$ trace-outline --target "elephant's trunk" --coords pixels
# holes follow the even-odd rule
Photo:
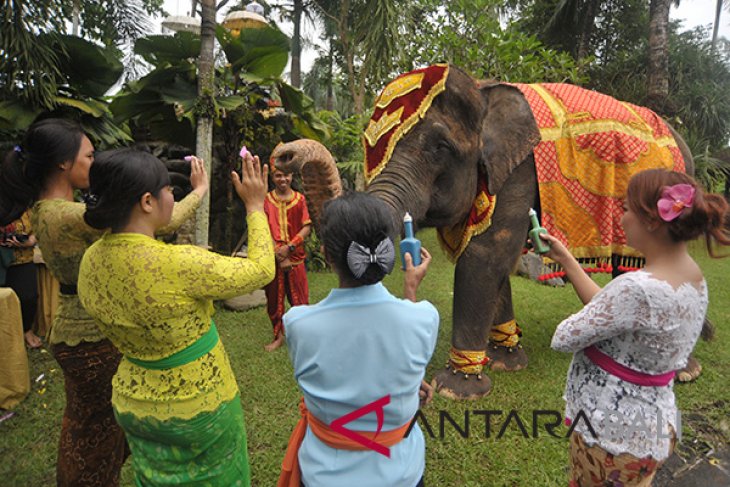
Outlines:
[[[271,156],[271,162],[274,167],[286,172],[301,172],[304,192],[306,196],[311,217],[316,231],[318,231],[323,206],[326,201],[338,197],[342,192],[341,180],[334,160],[331,154],[324,145],[316,141],[308,139],[301,139],[289,143],[281,144],[274,149]]]
[[[401,234],[403,230],[403,218],[405,213],[409,212],[413,218],[415,228],[424,225],[428,226],[427,217],[430,201],[430,176],[422,170],[422,166],[409,158],[399,154],[393,157],[386,168],[370,184],[367,189],[368,193],[377,197],[382,200],[390,207],[393,220],[394,234]]]

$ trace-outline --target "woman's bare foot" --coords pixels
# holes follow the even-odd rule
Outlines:
[[[281,334],[276,338],[269,344],[264,347],[267,352],[270,352],[280,347],[283,343],[284,338],[282,334]]]
[[[24,334],[26,344],[29,348],[36,349],[41,347],[42,343],[39,337],[31,330]]]

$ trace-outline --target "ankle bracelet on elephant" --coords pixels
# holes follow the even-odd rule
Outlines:
[[[446,365],[446,369],[452,369],[454,375],[458,372],[464,373],[464,379],[468,379],[470,375],[476,375],[477,380],[481,380],[483,367],[490,361],[486,355],[485,351],[481,350],[475,351],[459,350],[453,347],[449,350],[449,359]]]
[[[507,322],[493,326],[490,332],[490,342],[496,350],[499,346],[504,347],[508,347],[510,352],[516,347],[521,348],[520,341],[522,334],[521,330],[514,319]]]

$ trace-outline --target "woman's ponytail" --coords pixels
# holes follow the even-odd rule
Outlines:
[[[17,148],[7,153],[0,169],[0,226],[6,225],[19,218],[33,202],[40,190],[37,179],[26,178],[25,161],[21,151]]]
[[[84,132],[78,124],[68,120],[51,118],[39,121],[30,126],[22,143],[7,153],[0,168],[0,225],[5,225],[19,218],[38,198],[40,193],[60,164],[69,161],[75,161],[80,148]]]
[[[715,248],[719,245],[727,246],[730,245],[730,206],[723,196],[716,194],[704,194],[704,198],[705,208],[703,209],[707,216],[707,221],[705,231],[706,243],[708,252],[711,257],[723,257],[715,253]]]

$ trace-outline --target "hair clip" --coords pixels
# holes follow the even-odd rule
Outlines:
[[[92,193],[88,193],[84,195],[83,194],[83,199],[87,207],[93,207],[97,205],[99,200],[99,199],[98,195]]]
[[[692,185],[683,183],[672,186],[665,187],[660,198],[657,203],[660,218],[667,222],[672,221],[678,217],[684,208],[691,207],[694,201],[695,189]]]
[[[372,264],[377,264],[387,275],[391,272],[394,266],[395,258],[395,249],[392,241],[388,236],[379,243],[374,251],[354,241],[351,242],[347,253],[347,263],[354,277],[360,279],[367,269]]]
[[[22,150],[21,146],[17,145],[15,145],[13,149],[13,151],[17,153],[21,153],[22,151]]]

